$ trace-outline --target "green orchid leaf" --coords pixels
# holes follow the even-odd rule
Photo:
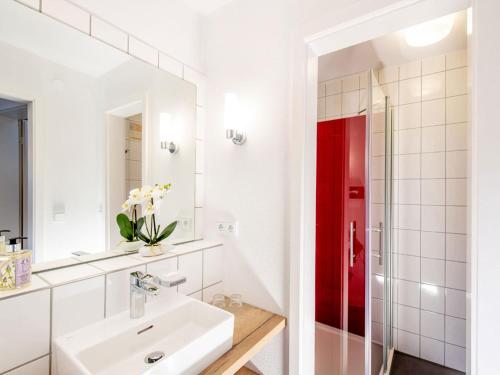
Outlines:
[[[127,215],[121,213],[117,215],[116,220],[120,230],[120,234],[121,236],[129,241],[131,241],[134,239],[134,235],[131,221],[130,220]]]
[[[160,234],[156,240],[156,242],[160,242],[167,238],[172,234],[176,227],[178,222],[176,221],[168,225]]]

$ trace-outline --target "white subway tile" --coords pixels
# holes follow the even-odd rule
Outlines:
[[[458,95],[467,94],[468,90],[467,85],[467,68],[460,68],[446,71],[446,96],[454,96]]]
[[[455,51],[447,54],[446,57],[446,68],[447,70],[452,69],[454,69],[467,66],[467,61],[468,57],[467,54],[467,50],[458,50],[460,51]]]
[[[398,344],[397,349],[402,352],[413,356],[418,357],[420,352],[419,347],[420,336],[406,331],[398,330]]]
[[[134,56],[142,60],[151,64],[151,65],[158,66],[158,52],[155,48],[131,36],[129,38],[129,53]]]
[[[200,301],[203,301],[203,293],[200,289],[200,291],[198,291],[189,295],[189,297],[193,298]]]
[[[179,285],[179,292],[187,295],[193,293],[202,289],[202,252],[197,252],[179,256],[179,272],[185,275],[187,280],[186,283]]]
[[[445,152],[439,152],[437,153],[426,153],[421,155],[422,161],[422,178],[445,178]]]
[[[383,180],[372,180],[371,183],[371,199],[372,203],[384,203],[385,195],[385,185]]]
[[[343,115],[347,114],[356,113],[359,111],[359,91],[350,91],[352,92],[343,93],[342,96],[342,113]]]
[[[371,146],[372,152],[372,156],[380,156],[385,155],[385,133],[375,133],[373,134],[372,135],[372,148]]]
[[[422,65],[420,60],[416,61],[415,61],[400,65],[399,70],[399,79],[402,80],[417,77],[421,75],[421,65]]]
[[[399,112],[398,116],[399,130],[404,129],[417,128],[421,126],[421,103],[412,103],[414,104],[403,105],[399,106]]]
[[[372,157],[372,168],[371,172],[372,172],[371,178],[374,179],[384,179],[385,167],[385,158],[382,156],[378,156],[376,157]]]
[[[399,83],[395,82],[393,83],[389,83],[381,86],[381,89],[384,94],[384,95],[389,97],[389,101],[392,106],[397,106],[399,103],[399,91],[398,84]]]
[[[463,206],[467,205],[467,179],[454,179],[448,178],[446,181],[446,204],[449,205],[463,205]]]
[[[425,284],[421,284],[421,307],[422,309],[439,313],[444,314],[445,310],[445,288],[433,285]]]
[[[334,79],[336,80],[327,81],[325,85],[326,93],[327,96],[338,94],[342,93],[342,80],[340,79]]]
[[[359,90],[359,76],[360,75],[356,74],[343,78],[342,81],[342,92],[344,93],[356,90]]]
[[[445,346],[445,366],[464,372],[466,371],[466,352],[465,348],[446,343]]]
[[[426,360],[443,365],[444,365],[444,357],[445,346],[444,342],[425,337],[420,337],[420,357]]]
[[[422,77],[422,100],[434,100],[444,98],[446,93],[446,83],[445,72],[428,75]]]
[[[458,124],[446,125],[446,151],[459,150],[464,150],[468,149],[467,139],[467,135],[468,129],[467,123],[460,123]]]
[[[420,231],[398,229],[398,253],[403,254],[416,256],[420,256]]]
[[[446,287],[462,290],[466,290],[466,263],[453,262],[451,261],[446,261]]]
[[[422,152],[432,152],[445,151],[445,125],[440,125],[442,126],[438,126],[426,127],[422,128]]]
[[[49,342],[50,312],[50,291],[47,289],[0,300],[0,308],[2,319],[2,340],[0,340],[0,350],[2,359],[0,362],[0,372],[4,372],[38,357],[48,354],[50,350]]]
[[[404,179],[411,179],[420,178],[420,154],[410,154],[408,155],[399,155],[399,178]]]
[[[184,66],[183,70],[184,76],[184,80],[191,83],[196,86],[196,102],[198,106],[204,106],[206,102],[206,78],[204,75],[188,66]]]
[[[211,303],[215,294],[224,294],[224,285],[223,281],[213,285],[207,288],[204,288],[202,294],[203,292],[203,302],[210,303]]]
[[[446,110],[445,99],[437,99],[439,100],[426,101],[422,102],[422,127],[440,125],[445,124],[446,120],[445,113],[446,115]]]
[[[180,62],[165,54],[160,52],[159,55],[159,68],[180,78],[183,78],[183,64]]]
[[[446,232],[450,233],[467,234],[467,207],[447,206],[446,209]]]
[[[365,109],[367,109],[368,94],[367,89],[361,89],[359,92],[359,111],[361,111]]]
[[[129,285],[130,273],[135,271],[146,272],[146,267],[144,265],[116,272],[110,273],[106,275],[106,318],[129,309],[130,297],[130,287]]]
[[[30,7],[38,11],[40,10],[40,0],[15,0]]]
[[[20,367],[6,373],[3,375],[49,375],[50,373],[49,364],[50,360],[50,356],[48,355]]]
[[[410,281],[420,282],[420,258],[418,257],[399,254],[398,259],[399,257],[398,264],[398,274],[399,278]]]
[[[53,339],[98,321],[104,319],[104,311],[105,285],[104,276],[100,276],[89,279],[68,284],[53,288],[52,307],[52,337]]]
[[[465,319],[466,317],[466,292],[464,291],[446,288],[445,290],[446,296],[446,315],[452,316]]]
[[[421,149],[421,128],[416,128],[414,129],[407,129],[399,131],[399,138],[398,143],[399,153],[401,154],[420,153]]]
[[[421,253],[423,257],[431,258],[436,259],[445,259],[445,233],[427,232],[421,232]]]
[[[399,304],[401,304],[417,308],[421,307],[420,306],[420,284],[416,282],[407,281],[403,280],[398,280],[398,292],[397,296],[398,300],[397,300]]]
[[[397,309],[398,319],[398,328],[412,333],[419,334],[420,330],[420,311],[419,309],[402,305],[398,305],[398,311]]]
[[[419,102],[423,96],[421,96],[422,90],[422,81],[420,77],[414,78],[402,81],[399,82],[399,104],[405,104]]]
[[[399,67],[397,66],[393,66],[389,67],[386,67],[380,70],[379,73],[379,82],[380,84],[384,84],[393,82],[397,82],[399,78]]]
[[[467,151],[451,151],[446,153],[446,178],[463,178],[467,177]]]
[[[326,111],[325,113],[326,117],[334,116],[338,116],[342,114],[342,95],[334,95],[330,96],[326,96]]]
[[[441,55],[439,56],[435,56],[423,59],[422,62],[422,74],[425,75],[440,72],[445,70],[446,64],[445,55]]]
[[[458,261],[465,262],[467,261],[467,236],[463,234],[457,234],[448,233],[446,236],[446,260]]]
[[[360,73],[359,77],[360,81],[360,89],[367,89],[368,85],[368,76],[369,72],[367,71],[365,72]]]
[[[318,98],[317,107],[317,114],[318,120],[324,119],[326,114],[326,98],[324,97],[320,98]]]
[[[64,0],[43,0],[42,5],[42,12],[51,16],[85,33],[90,34],[90,14],[80,8],[69,2]]]
[[[445,324],[444,315],[432,312],[421,310],[421,335],[438,340],[443,341],[445,336]]]
[[[466,321],[467,320],[448,316],[446,318],[446,342],[452,344],[464,347],[466,346]]]
[[[423,231],[438,232],[445,232],[445,206],[431,206],[423,205],[421,208],[422,211],[421,216],[421,227]]]
[[[422,204],[427,205],[445,205],[445,179],[421,179],[421,185],[422,197],[421,195]]]
[[[443,260],[437,259],[421,258],[421,279],[422,283],[440,286],[445,286],[445,261]]]
[[[91,33],[94,37],[119,49],[125,52],[128,52],[128,35],[124,32],[118,29],[112,25],[96,17],[92,17],[91,29]]]
[[[399,228],[403,229],[416,230],[420,230],[420,205],[399,205]]]
[[[399,180],[399,204],[420,204],[420,180],[416,179],[411,180]]]
[[[468,95],[462,95],[446,98],[446,122],[447,124],[468,122]]]
[[[220,246],[209,249],[203,251],[203,288],[219,282],[223,280],[224,251],[224,247]]]
[[[320,82],[319,84],[318,82],[317,93],[318,99],[323,97],[326,96],[326,83],[324,82]]]

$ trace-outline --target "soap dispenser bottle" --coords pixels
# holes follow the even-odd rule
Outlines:
[[[6,289],[21,288],[27,286],[31,283],[31,251],[21,249],[21,241],[27,237],[16,237],[10,239],[7,248],[7,252],[0,255],[0,289]]]
[[[3,233],[7,233],[11,231],[9,230],[7,230],[3,229],[5,230],[0,230],[0,254],[5,253],[6,251],[6,239]]]

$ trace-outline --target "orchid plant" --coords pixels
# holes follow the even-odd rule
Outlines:
[[[146,247],[156,245],[170,236],[177,226],[177,221],[172,222],[162,230],[160,225],[156,223],[156,216],[162,201],[171,188],[171,184],[161,185],[157,185],[153,186],[145,186],[131,190],[128,198],[122,205],[122,213],[118,214],[116,219],[119,227],[121,236],[125,238],[128,242],[131,242],[140,240],[146,243]],[[142,216],[138,216],[138,211],[140,207]]]

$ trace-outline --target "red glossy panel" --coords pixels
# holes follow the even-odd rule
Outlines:
[[[351,118],[335,120],[318,123],[317,140],[317,183],[316,224],[316,320],[320,322],[364,336],[365,288],[365,173],[365,115]],[[349,255],[350,239],[349,232],[350,222],[353,222],[356,230],[354,236],[354,247],[355,259],[352,269],[349,265]]]

